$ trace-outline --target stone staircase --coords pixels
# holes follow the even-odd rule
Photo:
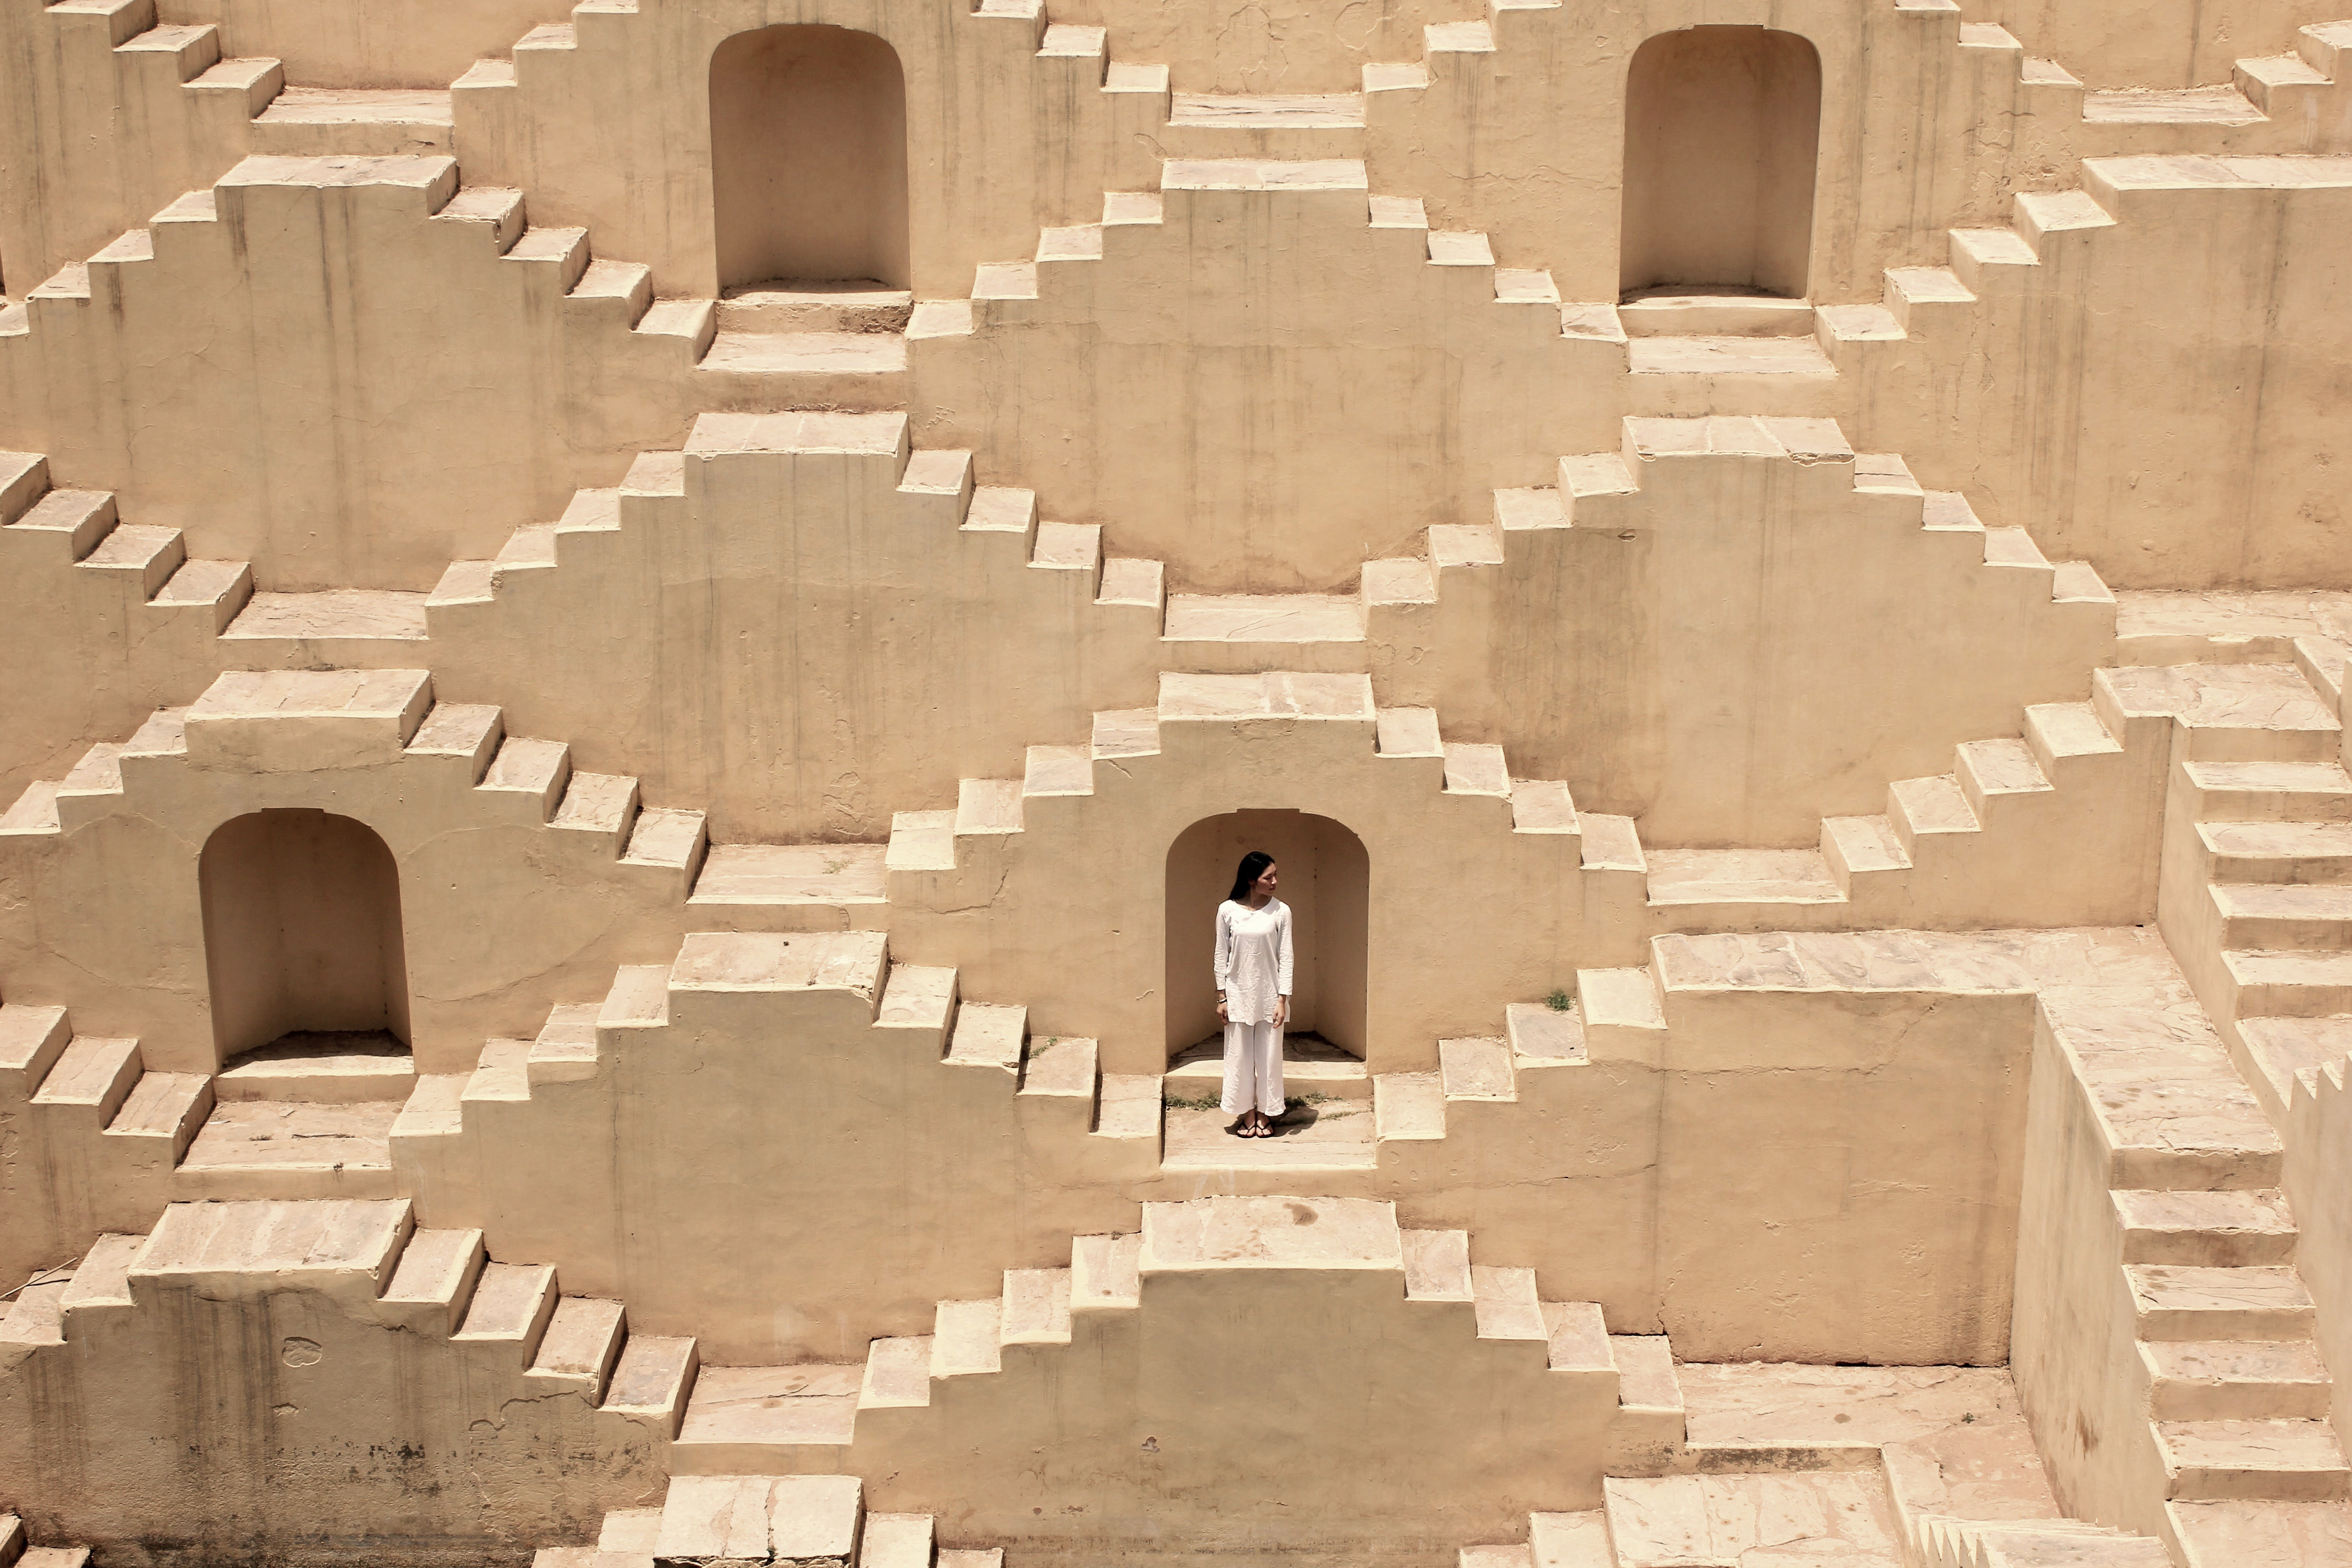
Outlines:
[[[622,1302],[560,1294],[553,1268],[488,1261],[480,1231],[420,1229],[406,1200],[173,1203],[150,1234],[102,1236],[68,1277],[26,1286],[0,1325],[0,1361],[13,1368],[29,1358],[60,1355],[105,1322],[108,1335],[119,1341],[125,1322],[170,1311],[176,1297],[191,1293],[214,1301],[256,1300],[287,1289],[319,1292],[362,1322],[419,1337],[466,1361],[481,1382],[473,1394],[478,1409],[497,1410],[499,1400],[572,1394],[604,1420],[630,1423],[666,1443],[675,1432],[699,1363],[693,1339],[632,1333]]]
[[[2273,1121],[2283,1125],[2297,1083],[2352,1055],[2352,777],[2345,771],[2340,719],[2347,643],[2336,615],[2342,595],[2279,594],[2225,595],[2150,594],[2134,598],[2132,646],[2163,661],[2117,674],[2144,689],[2147,705],[2172,712],[2178,738],[2170,768],[2160,916],[2167,937]]]
[[[1997,23],[1962,23],[1959,47],[2014,57],[2013,77],[2032,113],[2080,124],[2074,137],[2086,154],[2155,153],[2301,153],[2347,151],[2352,126],[2347,123],[2343,55],[2352,45],[2352,23],[2337,21],[2300,27],[2289,52],[2238,59],[2228,84],[2177,89],[2091,89],[2057,61],[2029,57],[2018,38]]]
[[[995,1549],[942,1549],[936,1546],[934,1520],[929,1515],[867,1512],[857,1476],[739,1473],[679,1475],[673,1479],[661,1506],[607,1512],[594,1546],[542,1548],[534,1556],[532,1568],[651,1568],[661,1563],[722,1561],[740,1563],[832,1564],[841,1568],[1001,1568],[1003,1552]]]
[[[1676,1568],[1697,1563],[1832,1563],[1860,1568],[2009,1568],[2063,1563],[2109,1568],[2166,1568],[2173,1560],[2161,1541],[2062,1516],[2006,1371],[1955,1368],[1833,1368],[1768,1363],[1688,1365],[1678,1369],[1684,1428],[1646,1469],[1612,1464],[1599,1508],[1530,1516],[1524,1542],[1465,1547],[1461,1568]]]
[[[0,1568],[85,1568],[91,1554],[87,1547],[43,1547],[31,1545],[22,1518],[16,1513],[0,1514]]]
[[[705,846],[701,813],[643,807],[635,778],[575,770],[566,744],[509,735],[496,706],[439,702],[424,670],[227,672],[189,708],[159,711],[129,742],[101,743],[59,782],[34,784],[0,818],[0,846],[34,854],[100,819],[128,812],[163,822],[199,815],[187,829],[200,841],[209,828],[204,800],[188,800],[187,769],[231,766],[284,770],[388,763],[416,771],[394,808],[430,816],[440,787],[464,788],[480,823],[520,823],[546,831],[549,852],[642,881],[653,898],[681,899],[699,868]],[[119,1178],[101,1184],[128,1212],[152,1214],[165,1194],[177,1197],[391,1197],[390,1132],[416,1078],[407,1054],[350,1059],[338,1053],[284,1063],[254,1063],[219,1074],[148,1071],[138,1040],[77,1035],[63,1006],[0,1006],[0,1058],[55,1158],[90,1163]]]
[[[460,1142],[517,1113],[546,1085],[579,1083],[612,1070],[612,1055],[668,1026],[675,994],[712,992],[843,993],[863,1000],[879,1047],[935,1037],[942,1067],[978,1071],[973,1082],[997,1085],[1023,1109],[1050,1118],[1062,1135],[1082,1134],[1112,1169],[1148,1169],[1159,1154],[1158,1079],[1100,1073],[1094,1039],[1031,1035],[1023,1006],[968,1002],[961,996],[955,970],[893,962],[880,931],[853,929],[810,932],[699,932],[688,935],[672,964],[622,966],[601,1002],[557,1005],[534,1038],[490,1040],[471,1073],[422,1075],[389,1128],[389,1158],[400,1164],[424,1166],[447,1160]]]
[[[208,189],[188,193],[82,262],[68,265],[0,314],[0,352],[14,339],[26,339],[35,349],[50,333],[70,342],[80,311],[121,309],[126,291],[144,289],[143,269],[170,266],[175,254],[220,243],[210,237],[227,205],[245,205],[252,191],[271,187],[382,187],[425,219],[481,226],[495,258],[534,268],[531,287],[561,299],[562,312],[588,331],[625,329],[671,373],[688,377],[689,397],[702,406],[896,408],[906,402],[904,335],[889,331],[773,331],[756,310],[738,303],[731,308],[740,327],[721,334],[719,300],[654,298],[647,267],[592,257],[585,228],[529,225],[521,191],[459,184],[457,162],[445,154],[254,154],[238,163]]]
[[[1068,1268],[1008,1270],[999,1298],[940,1302],[931,1334],[873,1341],[863,1366],[738,1368],[723,1382],[700,1384],[672,1455],[680,1474],[851,1468],[919,1496],[944,1455],[969,1451],[974,1435],[993,1426],[1024,1432],[1058,1420],[1055,1409],[1097,1402],[1113,1431],[1155,1374],[1147,1368],[1123,1384],[1105,1373],[1133,1360],[1137,1346],[1206,1343],[1227,1331],[1225,1301],[1276,1300],[1331,1279],[1333,1324],[1391,1320],[1428,1373],[1507,1407],[1530,1436],[1546,1431],[1575,1446],[1571,1466],[1597,1461],[1605,1442],[1631,1455],[1680,1440],[1680,1407],[1633,1401],[1672,1395],[1673,1373],[1663,1339],[1610,1336],[1595,1305],[1542,1301],[1532,1270],[1474,1265],[1465,1232],[1401,1228],[1389,1204],[1346,1198],[1265,1196],[1145,1204],[1140,1233],[1076,1237]],[[1000,1461],[982,1458],[961,1493],[974,1531],[1057,1531],[987,1487]],[[1187,1420],[1171,1407],[1153,1413],[1154,1450],[1195,1458]],[[1526,1447],[1486,1461],[1517,1475],[1533,1458]],[[1558,1473],[1538,1489],[1561,1495],[1584,1484]],[[1363,1376],[1382,1379],[1377,1358],[1364,1358]]]

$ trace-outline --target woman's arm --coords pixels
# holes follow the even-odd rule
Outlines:
[[[1279,924],[1277,991],[1286,1002],[1293,991],[1294,968],[1291,912],[1286,903]]]
[[[1220,902],[1214,919],[1213,956],[1213,960],[1215,986],[1222,999],[1228,987],[1231,958],[1230,952],[1231,940],[1230,921],[1226,904]]]

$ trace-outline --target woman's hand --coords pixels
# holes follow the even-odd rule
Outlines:
[[[1277,1000],[1272,1023],[1278,1028],[1286,1023],[1289,1007],[1290,997],[1281,995]]]
[[[1221,1023],[1229,1022],[1227,1002],[1226,998],[1221,994],[1216,1005],[1216,1014]]]

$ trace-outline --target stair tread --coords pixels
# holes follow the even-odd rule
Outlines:
[[[282,89],[255,119],[263,123],[341,124],[384,123],[414,123],[454,127],[452,95],[448,89],[289,87]]]
[[[1352,595],[1202,595],[1176,594],[1167,596],[1163,637],[1171,641],[1259,642],[1288,643],[1360,641],[1365,637],[1365,619],[1361,600]]]
[[[1171,95],[1171,124],[1244,130],[1286,128],[1360,128],[1365,125],[1365,97],[1360,93],[1285,94],[1251,95],[1179,92]]]
[[[2243,124],[2262,121],[2265,116],[2235,87],[2214,87],[2167,89],[2134,89],[2094,91],[2084,95],[2082,116],[2086,122],[2116,124],[2187,123]]]
[[[339,1103],[235,1100],[219,1103],[190,1145],[181,1167],[187,1170],[278,1170],[305,1169],[390,1170],[390,1132],[404,1102],[393,1100]]]
[[[719,331],[699,362],[701,368],[749,374],[873,374],[901,373],[907,369],[907,339],[901,334],[878,332],[771,332]]]
[[[1627,345],[1629,367],[1635,374],[1751,374],[1830,377],[1835,374],[1834,364],[1812,337],[1693,336],[1689,337],[1649,336],[1631,339]]]
[[[686,1446],[723,1444],[846,1445],[851,1441],[863,1369],[862,1364],[803,1363],[772,1366],[704,1367],[698,1375],[677,1442]]]
[[[1843,901],[1844,896],[1821,851],[1813,849],[1751,849],[1682,850],[1645,848],[1649,903],[1655,905],[1706,903],[1821,903]]]
[[[689,902],[733,904],[877,904],[887,901],[885,864],[888,847],[879,844],[751,844],[711,845],[694,887]]]

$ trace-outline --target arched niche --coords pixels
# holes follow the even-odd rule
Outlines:
[[[373,1034],[404,1045],[409,1037],[409,1011],[397,864],[383,839],[359,821],[315,809],[269,809],[234,818],[213,832],[200,857],[199,876],[205,956],[216,1048],[222,1060],[302,1034]]]
[[[1294,984],[1291,1034],[1316,1034],[1359,1059],[1365,1052],[1369,964],[1369,855],[1358,836],[1334,819],[1294,810],[1242,810],[1203,819],[1181,832],[1169,847],[1166,868],[1166,1014],[1170,1058],[1219,1033],[1213,965],[1214,915],[1245,852],[1259,848],[1274,856],[1279,869],[1279,896],[1293,912]]]
[[[1807,289],[1821,112],[1822,72],[1817,48],[1802,36],[1753,26],[1702,26],[1652,37],[1633,55],[1627,83],[1621,244],[1621,290],[1628,297],[1653,291],[1802,297]]]
[[[734,35],[715,49],[709,69],[714,239],[721,291],[763,284],[866,282],[901,291],[909,286],[907,123],[903,69],[896,51],[879,36],[839,26],[810,24],[774,26]]]

